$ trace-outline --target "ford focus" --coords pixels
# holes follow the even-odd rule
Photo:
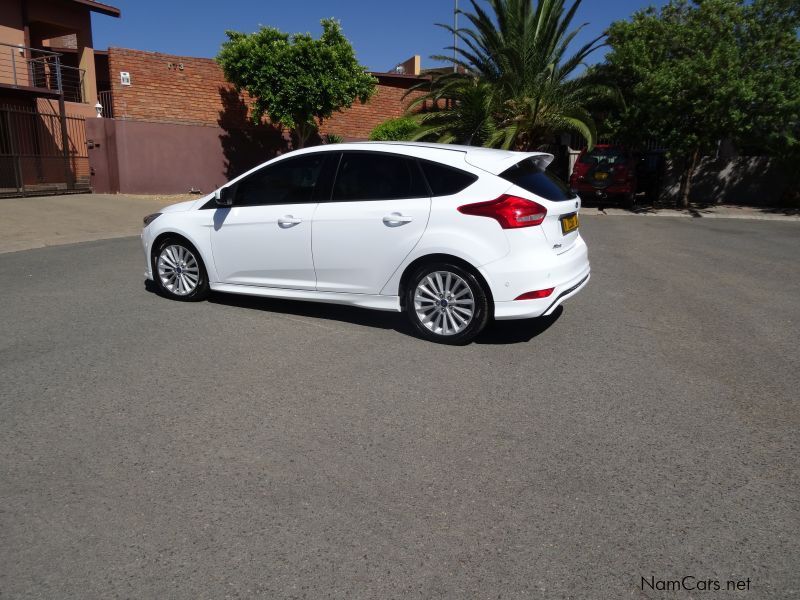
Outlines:
[[[405,313],[418,336],[441,343],[464,344],[475,338],[491,319],[523,319],[548,315],[587,284],[591,273],[586,245],[579,232],[580,199],[546,169],[553,155],[446,145],[399,142],[364,142],[307,148],[282,155],[236,178],[209,196],[173,205],[145,217],[142,235],[147,276],[163,296],[182,301],[200,301],[212,291],[349,305]]]

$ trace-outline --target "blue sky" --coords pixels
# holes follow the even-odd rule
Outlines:
[[[316,36],[320,33],[319,19],[333,16],[341,21],[346,36],[351,40],[360,62],[373,71],[386,71],[415,54],[421,54],[423,67],[438,66],[429,55],[443,53],[443,48],[452,44],[452,37],[433,23],[442,22],[452,23],[453,0],[405,0],[394,2],[384,0],[238,0],[199,2],[191,0],[103,0],[121,9],[122,17],[117,19],[97,14],[93,15],[94,47],[101,49],[114,46],[200,57],[214,57],[225,38],[224,31],[228,29],[250,32],[262,25],[270,25],[289,32],[310,32]],[[613,21],[628,17],[632,12],[650,5],[662,5],[666,0],[584,0],[574,24],[587,23],[578,42],[586,41],[599,34]],[[458,0],[461,8],[469,8],[469,0]],[[595,52],[594,59],[601,60],[603,50]]]

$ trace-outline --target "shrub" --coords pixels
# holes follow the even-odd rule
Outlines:
[[[402,141],[410,139],[411,135],[417,130],[418,126],[417,122],[413,118],[407,117],[401,117],[387,120],[375,127],[370,134],[369,139],[373,141]]]

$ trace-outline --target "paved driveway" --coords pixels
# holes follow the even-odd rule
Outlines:
[[[799,427],[800,224],[788,223],[599,216],[583,219],[594,267],[592,283],[551,320],[496,324],[477,343],[461,348],[437,346],[412,338],[398,316],[352,309],[222,296],[198,305],[169,302],[144,289],[138,240],[128,238],[0,255],[2,330],[0,345],[0,598],[158,598],[797,598],[800,593]],[[654,582],[684,578],[749,581],[750,590],[735,594],[643,591],[642,577]]]
[[[137,235],[141,230],[143,217],[169,204],[198,197],[189,195],[177,196],[145,196],[98,194],[71,194],[67,195],[20,198],[0,198],[0,253],[11,252],[56,245]]]

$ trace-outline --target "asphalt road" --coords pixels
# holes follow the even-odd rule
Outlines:
[[[593,262],[593,280],[551,320],[494,324],[477,343],[458,349],[411,338],[400,316],[354,309],[222,296],[201,304],[171,303],[144,288],[138,239],[127,238],[0,255],[0,598],[23,598],[797,598],[800,594],[799,440],[800,227],[797,223],[588,216],[582,224]],[[721,581],[721,592],[642,591],[642,579],[673,580],[686,576]],[[750,590],[727,594],[725,581],[750,579]]]

